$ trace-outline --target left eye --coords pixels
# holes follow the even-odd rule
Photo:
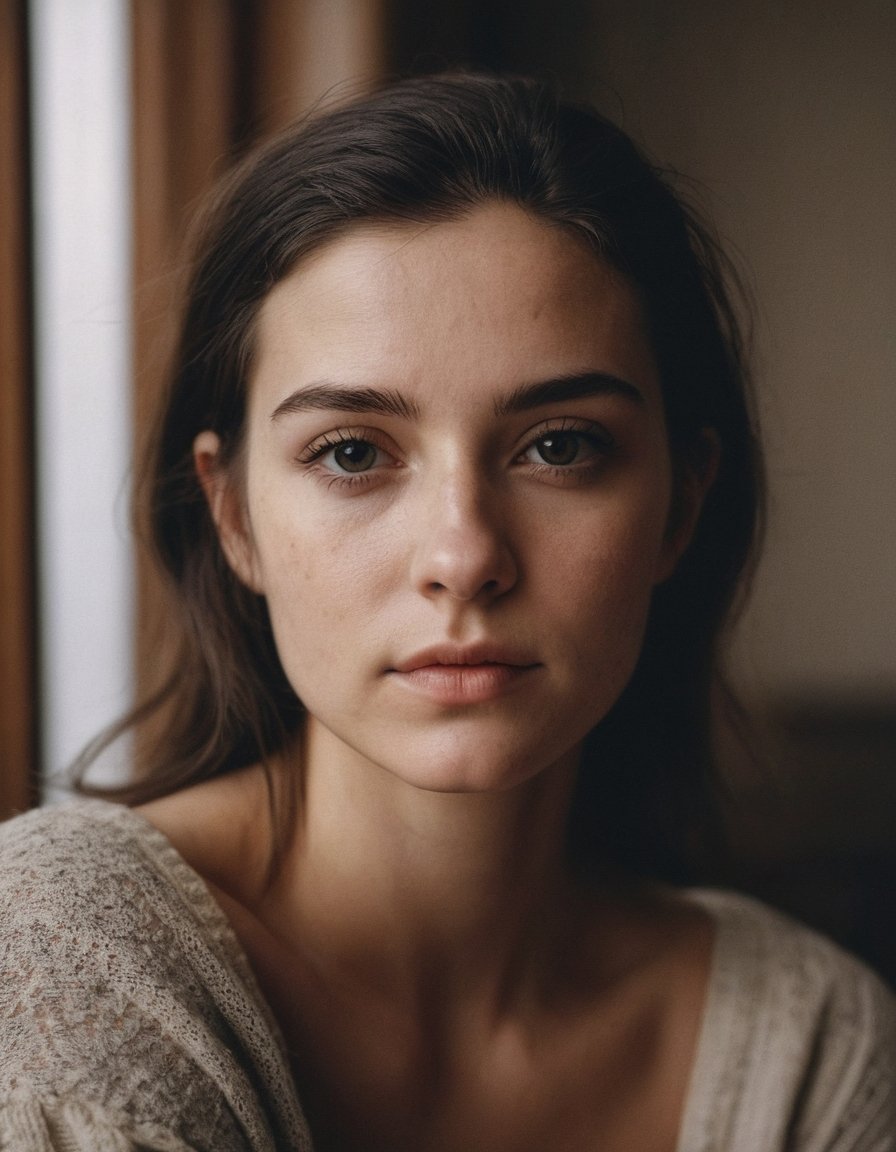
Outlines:
[[[598,450],[593,438],[577,431],[554,431],[545,434],[532,443],[528,453],[536,453],[542,463],[557,467],[570,466],[585,459],[593,458]]]
[[[361,473],[369,470],[377,463],[380,452],[376,445],[362,439],[347,439],[330,448],[321,459],[331,461],[336,470],[351,473]]]

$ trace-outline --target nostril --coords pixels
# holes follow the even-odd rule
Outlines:
[[[460,581],[445,583],[434,581],[429,582],[426,588],[428,594],[432,596],[446,596],[452,599],[467,601],[474,601],[481,598],[490,599],[502,595],[503,587],[502,583],[499,579],[491,578],[479,584],[466,584]]]
[[[516,564],[510,543],[502,531],[472,512],[463,516],[447,514],[443,507],[441,516],[430,520],[430,530],[423,532],[412,546],[411,576],[414,586],[426,596],[442,596],[465,601],[498,597],[516,582]]]

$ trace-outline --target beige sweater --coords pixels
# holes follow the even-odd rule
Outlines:
[[[19,1152],[188,1152],[291,1152],[312,1147],[285,1057],[284,1044],[226,919],[202,882],[161,835],[128,809],[97,802],[78,802],[65,808],[32,813],[0,826],[0,1150]],[[867,970],[819,937],[745,898],[722,893],[692,893],[715,916],[717,927],[713,974],[678,1152],[893,1152],[896,1148],[896,1010],[891,996]]]

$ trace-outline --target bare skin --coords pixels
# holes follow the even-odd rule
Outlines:
[[[313,860],[299,848],[290,852],[275,886],[265,891],[267,803],[262,773],[253,769],[229,779],[207,783],[141,807],[205,879],[234,928],[286,1039],[301,1099],[321,1151],[390,1152],[424,1148],[445,1152],[478,1147],[519,1152],[548,1148],[674,1151],[696,1047],[711,954],[712,929],[701,910],[656,891],[582,891],[558,870],[547,880],[523,846],[494,873],[490,892],[480,875],[467,903],[458,898],[466,880],[459,871],[441,916],[431,908],[427,935],[414,882],[400,886],[377,868],[354,882],[347,874],[344,845],[320,843]]]
[[[274,767],[281,785],[297,790],[297,822],[272,885],[264,883],[272,844],[263,777],[257,768],[153,802],[141,809],[209,883],[245,948],[289,1046],[299,1091],[320,1149],[360,1152],[563,1149],[674,1152],[710,966],[711,927],[702,913],[678,898],[613,882],[585,888],[565,865],[564,830],[581,740],[617,699],[637,659],[653,587],[670,574],[689,539],[710,474],[686,477],[675,501],[660,390],[634,293],[577,240],[498,203],[439,226],[361,227],[327,246],[273,291],[262,309],[243,474],[224,473],[212,432],[196,439],[196,462],[230,563],[244,582],[267,598],[281,661],[308,713],[301,743]],[[351,414],[332,394],[353,391]]]

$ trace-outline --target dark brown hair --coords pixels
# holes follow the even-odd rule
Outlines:
[[[729,293],[736,279],[724,254],[661,174],[619,128],[589,108],[564,103],[550,85],[518,78],[454,73],[405,81],[298,125],[252,154],[219,190],[205,215],[196,243],[186,308],[146,483],[152,542],[173,594],[170,626],[179,639],[179,653],[161,689],[118,727],[119,732],[161,711],[165,721],[148,750],[143,777],[115,795],[135,803],[270,757],[283,747],[301,724],[302,710],[279,664],[264,601],[238,582],[224,558],[193,468],[191,447],[198,432],[212,428],[222,440],[224,465],[235,460],[241,448],[256,317],[266,295],[312,251],[364,220],[432,222],[455,217],[490,199],[501,199],[586,238],[597,256],[624,272],[640,293],[660,374],[673,461],[684,462],[705,443],[704,429],[713,429],[721,445],[721,464],[690,547],[673,576],[656,591],[639,666],[621,698],[588,740],[570,830],[572,848],[583,862],[611,851],[629,867],[668,873],[682,835],[706,795],[711,761],[710,702],[722,629],[732,612],[757,533],[761,483],[741,338]]]

